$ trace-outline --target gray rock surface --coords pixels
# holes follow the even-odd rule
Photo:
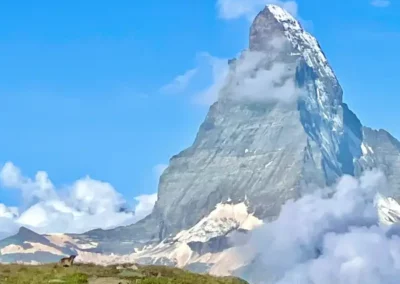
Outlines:
[[[267,6],[256,18],[250,29],[249,49],[243,52],[239,58],[231,60],[229,74],[216,102],[211,106],[192,146],[173,157],[168,167],[160,178],[158,198],[154,211],[149,217],[135,225],[106,231],[100,230],[89,232],[84,236],[100,240],[129,240],[138,244],[161,240],[193,225],[215,208],[216,204],[230,200],[237,203],[246,199],[257,217],[270,221],[279,214],[281,206],[289,199],[295,199],[318,187],[333,184],[342,174],[359,175],[366,169],[377,167],[382,169],[388,176],[392,195],[400,198],[400,143],[385,131],[376,131],[363,127],[356,115],[342,101],[343,91],[316,39],[304,30],[298,22],[285,11],[276,6]],[[291,81],[296,88],[291,88]],[[294,96],[295,100],[289,101]]]
[[[249,50],[244,51],[241,57],[230,62],[230,73],[216,103],[212,105],[206,118],[199,130],[193,145],[172,158],[169,166],[160,179],[158,202],[151,217],[159,220],[160,239],[192,226],[211,211],[218,203],[230,200],[237,202],[247,199],[257,217],[269,220],[277,216],[283,203],[292,198],[297,198],[319,186],[330,185],[344,174],[358,175],[367,168],[381,167],[388,175],[393,195],[398,196],[400,192],[399,142],[385,132],[375,132],[363,127],[357,117],[342,101],[343,92],[317,41],[302,28],[297,21],[274,6],[270,6],[259,14],[251,27]],[[282,76],[282,88],[270,89],[266,84],[265,91],[253,96],[250,85],[240,89],[246,78],[256,77],[264,70],[273,70],[276,63],[294,71],[286,77]],[[302,92],[294,103],[284,103],[278,98],[271,97],[271,91],[286,96],[285,82],[292,79]],[[363,141],[373,149],[375,154],[363,155]],[[126,230],[136,231],[135,224]],[[244,93],[237,96],[238,89]]]
[[[400,142],[385,130],[374,130],[367,127],[363,127],[364,147],[364,152],[366,149],[366,153],[362,160],[368,163],[368,166],[374,168],[378,168],[384,172],[388,180],[388,187],[386,192],[382,192],[386,195],[390,196],[399,201],[400,199]]]

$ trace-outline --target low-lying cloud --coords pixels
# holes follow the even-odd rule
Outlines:
[[[292,103],[300,96],[301,90],[297,87],[295,79],[296,65],[283,62],[284,61],[275,60],[271,50],[269,54],[255,51],[245,51],[237,60],[233,69],[228,76],[228,86],[221,95],[233,100],[252,102],[271,102]],[[281,42],[278,47],[273,51],[278,52],[284,47]]]
[[[366,284],[397,283],[400,278],[400,237],[394,233],[388,234],[388,228],[379,226],[378,216],[375,206],[376,194],[386,187],[386,181],[382,172],[374,171],[365,174],[359,179],[344,175],[335,187],[325,189],[304,197],[295,202],[291,201],[284,205],[278,219],[254,231],[248,244],[245,248],[238,251],[242,254],[252,254],[255,260],[251,267],[244,273],[252,283],[272,283],[287,284],[291,283],[342,284],[352,284],[361,283]]]
[[[195,104],[209,106],[221,98],[234,101],[264,103],[292,103],[302,94],[302,90],[298,88],[295,81],[296,63],[289,63],[274,59],[285,48],[288,43],[285,39],[279,38],[269,40],[270,48],[269,53],[247,50],[243,52],[234,61],[229,67],[228,60],[215,57],[207,53],[198,54],[199,62],[197,69],[200,73],[211,72],[211,83],[206,87],[196,91],[191,91],[192,100]]]
[[[136,204],[134,210],[130,210],[127,201],[114,188],[111,184],[85,177],[76,181],[70,185],[60,188],[56,188],[49,178],[46,172],[38,172],[34,179],[23,176],[19,168],[10,162],[7,162],[0,171],[0,182],[5,188],[19,190],[24,201],[20,208],[10,207],[0,204],[0,239],[16,232],[20,226],[25,226],[39,233],[80,233],[97,228],[105,229],[134,223],[151,213],[157,198],[156,194],[139,196],[135,198]]]

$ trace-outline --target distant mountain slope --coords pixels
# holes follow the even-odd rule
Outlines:
[[[18,233],[13,236],[0,241],[0,262],[14,262],[18,261],[25,262],[33,262],[37,261],[44,262],[54,262],[67,255],[73,254],[74,250],[70,248],[59,246],[52,242],[45,236],[40,235],[26,228],[21,227]]]

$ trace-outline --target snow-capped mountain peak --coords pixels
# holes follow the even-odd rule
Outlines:
[[[298,29],[301,29],[301,27],[297,20],[287,11],[278,5],[271,4],[266,6],[266,8],[274,15],[277,20],[283,23],[291,23],[293,26],[294,27]]]
[[[290,41],[294,48],[302,54],[308,65],[314,69],[322,75],[335,78],[334,72],[328,63],[328,61],[321,48],[316,38],[302,28],[301,24],[288,12],[282,8],[276,5],[267,5],[266,10],[282,25],[286,38]],[[256,26],[264,21],[262,16],[266,14],[263,11],[259,16],[260,18],[254,22]]]

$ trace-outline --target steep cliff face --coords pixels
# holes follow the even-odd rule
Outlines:
[[[400,199],[400,142],[389,133],[383,129],[378,131],[367,127],[363,127],[363,136],[364,138],[362,146],[362,162],[369,165],[367,166],[381,169],[385,174],[388,180],[388,188],[386,192],[382,192],[387,196],[390,196],[399,201]]]
[[[250,30],[250,47],[237,59],[231,61],[229,75],[216,103],[212,106],[192,146],[171,159],[170,165],[161,178],[159,189],[159,199],[154,210],[163,221],[163,237],[194,225],[202,217],[209,213],[217,203],[229,200],[240,202],[247,198],[250,206],[260,219],[272,219],[276,217],[282,204],[289,199],[297,198],[314,188],[331,184],[341,175],[361,173],[362,167],[356,161],[361,157],[362,129],[361,123],[342,102],[342,90],[316,39],[306,32],[294,18],[281,8],[272,5],[265,8],[256,18]]]
[[[236,59],[230,60],[229,65],[230,70],[217,102],[211,106],[192,146],[171,158],[169,166],[160,179],[158,199],[153,213],[138,224],[106,231],[96,230],[85,234],[81,238],[94,239],[103,244],[102,251],[115,250],[116,246],[127,248],[157,242],[191,227],[214,210],[217,204],[229,202],[236,203],[245,202],[256,217],[267,221],[276,218],[283,203],[290,199],[295,199],[319,187],[330,185],[344,174],[358,176],[366,169],[379,167],[387,174],[390,185],[389,196],[400,197],[400,143],[383,130],[377,132],[363,126],[355,114],[343,102],[343,91],[316,39],[303,29],[297,20],[278,6],[268,5],[255,19],[250,29],[249,47]]]

